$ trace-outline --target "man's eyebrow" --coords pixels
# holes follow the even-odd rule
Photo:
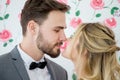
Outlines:
[[[66,27],[60,26],[55,27],[61,29],[66,29],[68,27],[64,26]]]

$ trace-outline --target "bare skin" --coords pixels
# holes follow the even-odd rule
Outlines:
[[[41,59],[44,55],[45,54],[47,54],[51,56],[51,57],[55,57],[59,56],[60,52],[60,47],[62,44],[62,42],[66,40],[66,35],[65,37],[64,29],[66,28],[65,17],[65,13],[58,11],[53,11],[49,13],[48,18],[44,21],[42,25],[37,24],[36,22],[32,20],[28,22],[26,35],[23,38],[22,42],[20,44],[21,49],[24,51],[35,60],[37,61]]]

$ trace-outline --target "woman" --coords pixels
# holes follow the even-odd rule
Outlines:
[[[119,50],[120,50],[120,48],[116,46],[115,37],[113,31],[111,30],[107,27],[99,23],[85,23],[81,25],[80,25],[74,35],[69,41],[69,43],[67,47],[63,53],[63,56],[67,58],[72,60],[75,66],[75,70],[77,75],[77,80],[120,80],[120,67],[117,61],[115,52]]]

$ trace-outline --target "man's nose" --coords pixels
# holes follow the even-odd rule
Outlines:
[[[65,33],[66,32],[62,32],[60,36],[60,40],[62,41],[66,41],[67,39]]]

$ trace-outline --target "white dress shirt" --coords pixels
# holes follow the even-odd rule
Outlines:
[[[24,52],[20,47],[19,44],[17,47],[21,57],[22,57],[22,58],[24,62],[25,67],[27,71],[28,75],[30,79],[31,80],[51,80],[50,73],[49,73],[46,65],[44,69],[36,68],[32,70],[29,70],[29,65],[30,67],[31,62],[40,62],[44,61],[44,57],[41,57],[43,58],[39,61],[36,61],[31,57]]]

